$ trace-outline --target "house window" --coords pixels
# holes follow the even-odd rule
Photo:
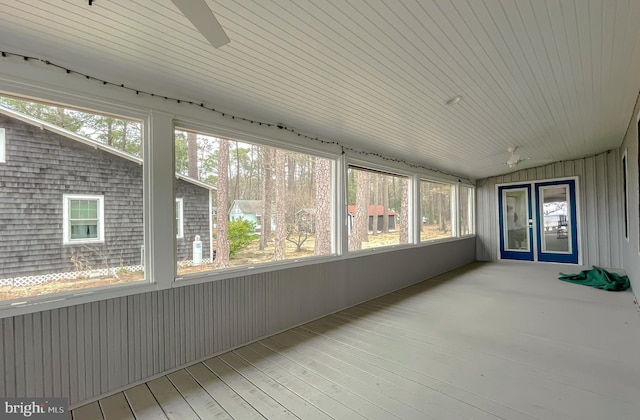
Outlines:
[[[453,225],[455,210],[455,202],[453,185],[446,183],[427,180],[420,180],[420,197],[421,229],[420,238],[421,242],[439,239],[448,238],[455,236],[455,226]]]
[[[348,170],[348,179],[347,183],[348,193],[347,205],[348,221],[348,238],[349,251],[354,251],[411,243],[411,226],[409,177],[400,175],[380,172],[360,167],[350,166]]]
[[[183,222],[183,198],[176,198],[176,237],[180,239],[184,237]]]
[[[0,128],[0,163],[5,163],[6,161],[6,155],[5,134],[5,128]]]
[[[104,241],[104,200],[103,196],[64,195],[63,209],[64,219],[63,231],[64,237],[64,243],[70,244],[83,243],[100,242]]]
[[[335,160],[305,153],[180,129],[174,133],[176,171],[179,180],[175,185],[175,197],[185,197],[184,211],[188,213],[188,222],[184,227],[185,237],[190,239],[198,236],[202,244],[202,260],[194,257],[194,245],[187,241],[176,241],[177,271],[178,276],[228,268],[251,267],[289,261],[296,261],[335,254],[335,229],[334,186]],[[196,162],[190,161],[190,157],[196,157]]]

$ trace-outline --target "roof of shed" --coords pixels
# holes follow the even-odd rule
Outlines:
[[[384,212],[384,206],[382,205],[369,205],[368,212],[368,216],[373,216],[377,206],[377,212],[378,216],[383,216]],[[356,206],[354,205],[348,205],[348,214],[355,214],[356,210]],[[389,216],[393,216],[397,215],[397,214],[394,210],[389,209],[387,213]]]

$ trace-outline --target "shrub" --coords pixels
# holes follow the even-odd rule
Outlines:
[[[227,226],[228,230],[228,238],[230,250],[230,256],[233,257],[236,253],[245,248],[252,242],[258,238],[257,234],[255,232],[255,223],[241,218],[228,222]]]

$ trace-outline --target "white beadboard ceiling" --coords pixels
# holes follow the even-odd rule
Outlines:
[[[259,120],[282,123],[310,135],[337,140],[349,146],[475,178],[480,178],[546,163],[589,155],[621,145],[640,86],[640,0],[295,0],[206,0],[232,42],[215,50],[169,0],[94,0],[92,7],[84,0],[0,0],[0,49],[43,58],[92,75],[145,90],[206,103],[224,111]],[[525,160],[512,170],[505,165],[508,146],[518,146],[518,152]],[[458,94],[465,99],[450,107],[444,101]]]

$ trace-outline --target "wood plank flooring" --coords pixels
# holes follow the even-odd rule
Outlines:
[[[557,271],[578,272],[582,267],[504,262],[500,263],[476,263],[419,284],[292,329],[73,410],[73,419],[323,419],[450,419],[454,420],[613,419],[640,419],[640,313],[631,292],[608,292],[557,281]]]

